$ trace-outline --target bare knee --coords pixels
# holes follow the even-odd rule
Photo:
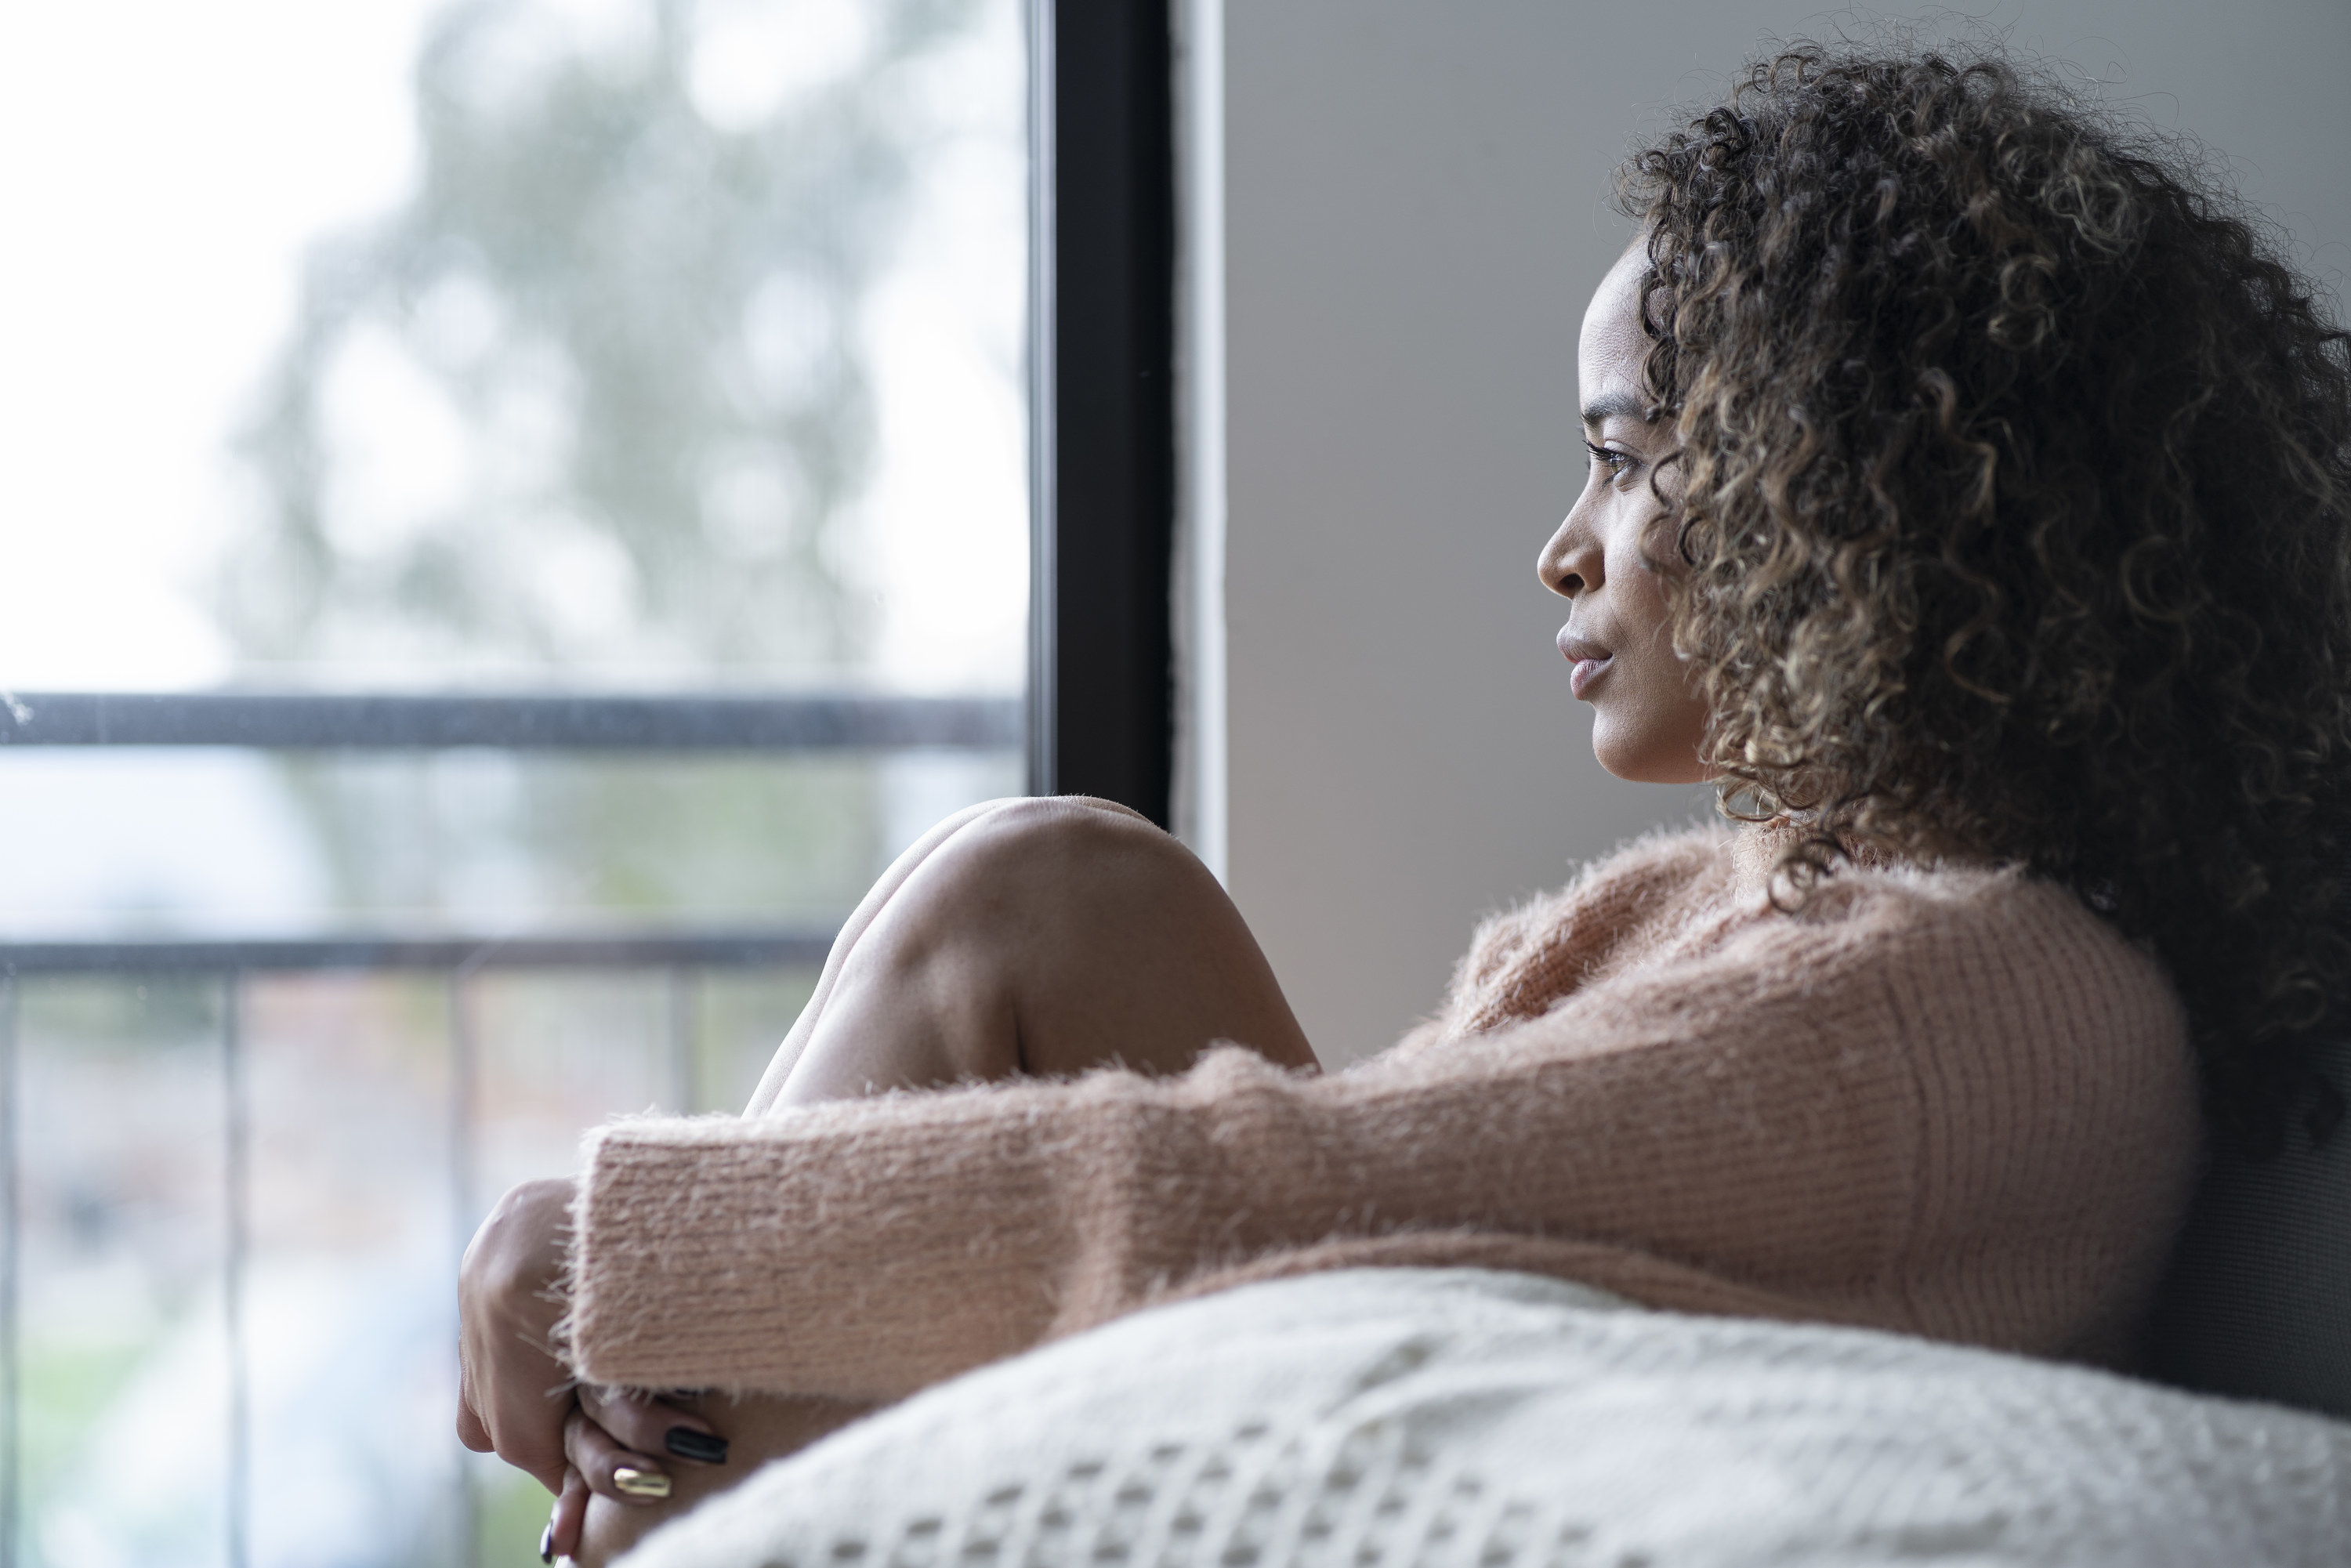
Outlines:
[[[1251,933],[1215,877],[1182,843],[1137,814],[1108,802],[1062,797],[1010,801],[973,822],[943,856],[929,916],[982,959],[977,967],[1014,980],[1008,999],[1020,1047],[1018,1071],[1061,1076],[1112,1061],[1147,1071],[1179,1071],[1217,1039],[1242,1042],[1287,1065],[1311,1065],[1313,1058]]]
[[[1215,878],[1186,846],[1139,814],[1108,802],[1076,796],[1008,800],[972,821],[925,867],[922,896],[910,902],[901,936],[915,950],[952,944],[984,954],[988,965],[1040,980],[1056,977],[1085,988],[1094,983],[1085,971],[1123,948],[1147,948],[1164,956],[1217,940],[1254,947],[1253,940]]]
[[[936,863],[945,892],[983,895],[998,893],[1043,900],[1046,910],[1067,909],[1071,899],[1125,891],[1121,883],[1214,881],[1186,847],[1140,814],[1113,802],[1085,797],[1035,797],[1004,800],[977,817],[944,847]]]
[[[979,808],[944,848],[966,853],[999,852],[1018,846],[1032,850],[1061,844],[1123,845],[1139,853],[1170,853],[1190,860],[1189,851],[1141,813],[1114,801],[1086,796],[1006,797]]]
[[[1246,925],[1211,873],[1181,844],[1139,815],[1110,803],[1071,797],[1008,800],[973,811],[908,873],[842,964],[840,985],[785,1089],[785,1100],[800,1102],[1025,1073],[1063,1076],[1113,1062],[1156,1073],[1181,1071],[1215,1040],[1237,1040],[1288,1065],[1310,1066],[1312,1056]]]

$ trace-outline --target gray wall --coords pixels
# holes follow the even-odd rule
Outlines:
[[[1582,480],[1573,351],[1584,298],[1628,234],[1606,206],[1606,176],[1636,131],[1662,124],[1667,103],[1713,94],[1764,33],[1816,34],[1858,14],[1753,2],[1606,6],[1558,0],[1226,0],[1224,57],[1228,436],[1228,882],[1326,1062],[1376,1051],[1434,1004],[1478,915],[1566,879],[1573,865],[1660,821],[1687,820],[1705,803],[1693,790],[1624,785],[1601,772],[1551,640],[1562,611],[1533,580],[1533,556]],[[2022,46],[2079,64],[2153,120],[2225,152],[2244,193],[2269,206],[2339,292],[2350,268],[2351,0],[2016,0],[1979,10]]]

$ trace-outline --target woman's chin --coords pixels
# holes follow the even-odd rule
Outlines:
[[[1655,681],[1642,678],[1651,673],[1619,657],[1604,673],[1593,698],[1593,745],[1597,760],[1611,775],[1633,783],[1690,784],[1704,782],[1711,776],[1699,759],[1708,727],[1707,708],[1676,684],[1660,692]]]
[[[1708,782],[1712,776],[1701,763],[1694,749],[1642,743],[1642,737],[1606,737],[1597,726],[1594,736],[1594,754],[1604,769],[1624,781],[1648,784],[1698,784]]]

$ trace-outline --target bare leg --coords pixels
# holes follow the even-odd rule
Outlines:
[[[1066,798],[995,802],[952,818],[894,864],[842,931],[810,1003],[756,1092],[749,1114],[825,1100],[1025,1074],[1060,1077],[1113,1063],[1148,1073],[1182,1072],[1215,1040],[1241,1043],[1284,1065],[1311,1069],[1315,1060],[1263,956],[1222,888],[1192,854],[1144,819],[1108,803]],[[656,1524],[862,1413],[834,1402],[768,1396],[701,1401],[695,1407],[731,1441],[729,1462],[721,1469],[672,1463],[673,1497],[653,1507],[591,1501],[579,1562],[601,1565]]]
[[[857,936],[775,1102],[782,1105],[1020,1074],[1065,1077],[1113,1061],[1144,1072],[1181,1072],[1215,1040],[1241,1042],[1286,1065],[1311,1066],[1314,1059],[1264,958],[1223,889],[1187,850],[1137,815],[1102,802],[1051,798],[1005,802],[975,813],[933,848]]]

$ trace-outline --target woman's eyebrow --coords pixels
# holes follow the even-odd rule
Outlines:
[[[1634,418],[1646,424],[1651,419],[1650,404],[1631,392],[1619,390],[1601,395],[1582,409],[1582,420],[1587,425],[1597,425],[1611,417],[1622,416]]]

